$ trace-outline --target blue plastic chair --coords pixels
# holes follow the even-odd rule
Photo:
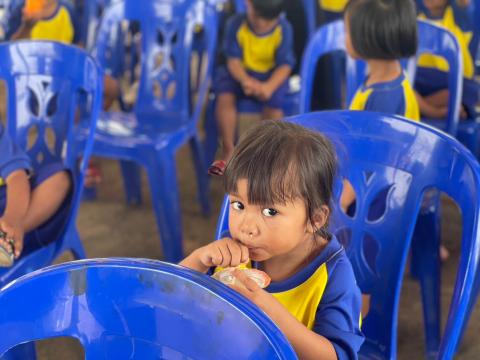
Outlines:
[[[3,288],[0,294],[0,354],[20,343],[42,339],[64,336],[76,338],[84,348],[86,359],[200,359],[297,359],[295,352],[275,324],[257,307],[231,289],[203,274],[178,266],[155,261],[127,259],[97,259],[60,264],[29,274]]]
[[[18,277],[51,264],[58,256],[66,251],[71,251],[76,259],[81,259],[86,257],[76,226],[76,217],[83,187],[83,179],[93,145],[93,137],[96,121],[100,110],[103,84],[103,73],[96,62],[81,49],[57,43],[38,41],[23,41],[19,42],[0,44],[0,57],[2,61],[0,68],[0,79],[5,81],[7,93],[7,131],[23,149],[27,151],[32,160],[34,168],[43,163],[62,160],[71,173],[76,185],[72,197],[71,213],[61,236],[50,244],[18,259],[11,268],[0,269],[0,287]],[[81,128],[84,133],[84,141],[76,143],[74,134]],[[32,357],[28,347],[23,347],[17,355],[25,351]],[[47,134],[52,139],[53,143],[46,141]],[[82,155],[80,163],[76,155]],[[89,105],[79,108],[80,103]]]
[[[302,61],[300,73],[301,81],[301,87],[299,99],[299,113],[302,114],[311,111],[313,84],[318,61],[324,55],[341,52],[345,54],[346,58],[346,96],[347,104],[350,103],[358,88],[365,79],[366,65],[364,61],[356,61],[346,55],[345,40],[345,32],[343,20],[337,20],[326,24],[319,28],[311,38],[306,48]]]
[[[400,117],[369,112],[335,111],[304,114],[286,120],[325,134],[334,143],[340,163],[339,178],[348,178],[355,190],[357,199],[355,214],[351,217],[339,210],[340,180],[337,185],[331,229],[345,245],[362,292],[372,296],[370,312],[363,321],[362,329],[367,339],[360,352],[361,358],[370,359],[396,358],[397,346],[397,316],[403,272],[424,192],[433,187],[448,194],[458,205],[462,213],[462,254],[454,294],[438,358],[450,360],[460,339],[460,330],[468,320],[468,306],[473,298],[475,277],[479,263],[477,255],[480,248],[480,166],[470,152],[448,135],[427,125],[413,122]],[[228,204],[226,200],[219,218],[216,237],[220,238],[228,229]],[[382,199],[385,207],[384,212],[374,214],[370,212],[370,204]],[[438,247],[427,251],[438,251]]]
[[[199,139],[197,128],[210,77],[216,42],[216,25],[217,19],[215,10],[209,6],[202,7],[204,14],[203,35],[210,40],[205,51],[208,58],[206,74],[199,88],[198,97],[194,105],[190,88],[190,57],[198,2],[193,0],[180,1],[154,0],[147,2],[141,6],[134,0],[127,0],[112,4],[105,12],[99,31],[95,55],[103,65],[112,54],[108,53],[110,30],[124,20],[139,22],[142,35],[142,71],[137,102],[132,113],[105,112],[100,115],[95,138],[94,153],[101,156],[124,160],[122,168],[126,193],[128,202],[141,202],[139,165],[144,166],[147,171],[155,214],[161,237],[165,258],[170,261],[178,261],[183,257],[180,207],[176,177],[175,154],[180,146],[189,143],[193,153],[202,210],[205,214],[209,213],[208,187],[202,150]]]

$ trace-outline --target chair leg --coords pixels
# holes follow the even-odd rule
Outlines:
[[[425,330],[425,337],[427,358],[435,358],[438,353],[440,343],[441,323],[441,312],[440,293],[441,275],[439,251],[440,241],[440,207],[439,205],[427,212],[419,214],[413,236],[412,241],[412,252],[411,261],[412,273],[420,282],[422,299]]]
[[[208,170],[208,166],[214,161],[217,150],[218,144],[218,130],[216,122],[215,111],[215,101],[213,98],[208,101],[206,113],[204,126],[205,134],[204,146],[205,162],[206,167],[204,171],[206,172]]]
[[[120,162],[121,170],[123,178],[127,204],[132,205],[138,205],[142,203],[141,188],[141,184],[140,167],[137,163],[130,161],[121,160]]]
[[[183,258],[182,235],[182,230],[180,204],[177,181],[175,159],[172,154],[159,154],[156,160],[151,162],[147,170],[154,210],[159,231],[165,260],[171,262],[178,262]]]
[[[198,195],[202,210],[203,214],[206,216],[210,215],[211,208],[210,207],[208,179],[205,169],[205,166],[203,150],[199,139],[196,134],[190,141],[190,145],[194,164],[196,172]]]
[[[73,230],[69,231],[66,235],[69,240],[70,245],[70,249],[72,252],[75,259],[78,260],[87,258],[87,256],[79,235],[77,228],[74,225]]]

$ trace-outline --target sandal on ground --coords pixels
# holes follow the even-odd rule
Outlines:
[[[209,175],[218,176],[223,176],[227,164],[226,161],[222,160],[215,160],[210,166],[208,169],[208,173]]]
[[[0,245],[0,267],[11,267],[14,261],[14,253],[9,250],[2,245]],[[4,241],[6,238],[6,234],[2,231],[0,231],[0,236]],[[13,251],[13,241],[11,244]]]

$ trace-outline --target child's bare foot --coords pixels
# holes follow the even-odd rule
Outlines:
[[[441,262],[445,262],[449,259],[450,255],[450,254],[449,250],[443,245],[440,245],[439,254],[440,252],[440,260]]]

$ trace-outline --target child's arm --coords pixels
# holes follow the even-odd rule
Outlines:
[[[260,82],[256,79],[252,78],[247,72],[244,67],[240,58],[228,58],[227,63],[227,68],[230,73],[234,79],[240,83],[244,91],[247,96],[255,95],[258,93],[260,86]]]
[[[223,239],[215,241],[203,247],[197,249],[178,264],[200,272],[205,273],[213,266],[230,267],[234,267],[244,263],[248,262],[249,258],[248,248],[241,244],[239,242],[229,238],[223,238]]]
[[[262,101],[266,101],[270,99],[272,95],[279,87],[282,84],[287,80],[291,73],[292,69],[290,65],[285,64],[276,68],[268,80],[262,83],[261,86],[259,96]]]
[[[23,222],[29,206],[30,198],[30,187],[27,174],[24,170],[18,170],[13,172],[6,178],[7,194],[7,201],[5,211],[3,215],[0,219],[0,228],[7,234],[6,239],[14,239],[15,251],[15,257],[19,256],[23,247],[23,237],[24,233]]]
[[[276,299],[270,294],[261,288],[241,271],[235,271],[235,277],[245,286],[231,286],[236,290],[256,304],[272,319],[284,334],[294,348],[299,358],[303,360],[313,359],[336,360],[337,356],[334,346],[328,339],[308,329],[305,325],[300,322]]]
[[[16,32],[11,36],[11,40],[29,39],[31,36],[31,31],[34,26],[36,22],[35,20],[27,19],[22,19],[21,25],[20,26]]]

